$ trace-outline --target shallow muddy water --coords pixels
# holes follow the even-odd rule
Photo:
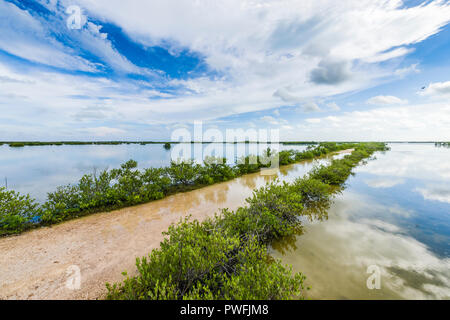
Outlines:
[[[450,148],[437,148],[432,144],[392,144],[389,152],[376,154],[377,159],[369,161],[367,165],[358,167],[355,171],[356,175],[349,178],[345,191],[337,197],[328,212],[328,217],[321,221],[305,222],[304,234],[274,245],[272,255],[293,266],[294,271],[305,273],[307,279],[305,284],[312,287],[306,298],[317,299],[450,299]],[[374,284],[379,271],[379,290]]]

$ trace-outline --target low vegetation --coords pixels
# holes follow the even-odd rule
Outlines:
[[[12,147],[38,146],[52,146],[75,145],[111,145],[134,144],[139,144],[143,145],[152,144],[164,144],[164,142],[142,141],[144,142],[134,141],[93,141],[89,142],[79,141],[57,141],[51,142],[29,141],[22,141],[18,142],[0,142],[0,145],[6,144]]]
[[[14,148],[25,147],[25,144],[23,143],[10,143],[9,146]]]
[[[141,145],[160,144],[164,145],[166,149],[169,144],[186,143],[184,142],[175,142],[141,141],[43,141],[0,141],[0,146],[5,144],[11,147],[39,146],[52,146],[75,145],[113,145],[136,144]],[[287,145],[310,145],[319,144],[316,142],[283,142],[280,144]],[[246,143],[259,143],[257,142],[244,141],[240,142],[229,142],[233,144]],[[209,142],[191,142],[194,143],[211,143]]]
[[[318,144],[318,142],[310,141],[311,142],[303,141],[290,141],[286,142],[282,142],[281,144],[286,145],[311,145]]]
[[[450,148],[450,142],[436,142],[435,145],[437,147],[443,147]]]
[[[275,240],[296,234],[302,227],[299,216],[311,214],[310,209],[318,207],[327,208],[337,185],[342,187],[355,166],[378,150],[386,150],[386,145],[381,143],[366,143],[353,146],[356,151],[342,159],[332,161],[330,165],[316,168],[308,175],[290,184],[275,182],[255,191],[252,197],[246,200],[246,205],[234,211],[226,210],[203,222],[184,220],[170,227],[159,249],[154,249],[148,257],[137,259],[138,276],[128,277],[121,283],[112,285],[107,283],[108,299],[158,299],[196,299],[255,300],[302,298],[304,290],[304,277],[301,273],[293,274],[290,268],[282,265],[280,261],[271,259],[267,252],[267,246]],[[322,146],[306,151],[315,154],[321,154],[327,150],[340,148],[336,145]],[[294,161],[296,154],[286,155],[286,161]]]
[[[38,204],[28,195],[24,196],[14,191],[9,191],[5,188],[0,188],[0,233],[17,233],[25,230],[33,226],[41,211]]]

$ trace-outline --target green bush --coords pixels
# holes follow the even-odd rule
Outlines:
[[[336,186],[342,186],[350,175],[352,174],[352,169],[364,159],[372,155],[376,151],[382,151],[389,150],[385,143],[362,143],[356,145],[354,150],[351,155],[346,155],[343,159],[333,160],[329,166],[322,165],[313,169],[310,173],[309,176],[324,183]]]
[[[262,164],[259,160],[257,156],[251,155],[252,156],[242,157],[240,158],[236,166],[237,172],[241,175],[253,173],[258,172],[261,168],[267,166]]]
[[[124,203],[129,204],[137,204],[142,202],[141,195],[140,191],[143,186],[143,182],[141,178],[141,172],[137,168],[138,165],[136,161],[130,160],[124,164],[122,164],[120,169],[115,169],[111,170],[111,177],[113,181],[118,181],[113,185],[113,189],[116,196],[115,199],[118,204]]]
[[[326,184],[338,186],[343,184],[351,173],[352,167],[347,166],[346,164],[340,161],[334,161],[332,166],[324,166],[324,165],[314,168],[310,174],[311,178],[321,181]]]
[[[279,165],[287,165],[291,164],[295,162],[294,156],[294,152],[291,150],[289,151],[280,151],[279,154]]]
[[[329,197],[332,192],[332,190],[329,185],[319,180],[312,178],[300,178],[295,181],[292,186],[292,191],[301,196],[304,205],[308,206],[313,203],[320,202],[324,202],[329,200]]]
[[[214,276],[223,261],[228,261],[228,255],[240,245],[238,239],[227,237],[223,234],[215,230],[209,231],[203,225],[196,221],[189,223],[185,221],[169,228],[168,232],[164,233],[167,237],[161,244],[161,249],[153,250],[148,259],[136,260],[140,277],[127,279],[122,287],[116,288],[108,286],[110,298],[123,297],[127,299],[182,299],[196,285],[198,280],[207,275]]]
[[[23,143],[10,143],[9,146],[12,147],[18,148],[25,147],[25,144]]]
[[[224,158],[206,157],[204,161],[204,165],[199,168],[199,176],[196,183],[203,184],[211,184],[230,180],[236,177],[235,170],[227,164],[227,160]]]
[[[24,196],[14,191],[9,191],[4,188],[0,188],[0,235],[17,234],[31,227],[35,224],[41,213],[38,204],[27,195]]]
[[[167,173],[165,169],[159,168],[149,168],[144,171],[141,177],[143,184],[141,188],[140,192],[148,201],[161,199],[167,194],[170,189],[171,185],[171,180]]]
[[[41,223],[45,225],[49,225],[63,221],[73,217],[77,213],[81,211],[80,201],[79,196],[79,190],[78,186],[67,186],[63,187],[58,187],[56,191],[48,194],[48,200],[44,203],[43,208],[43,214],[41,218]]]
[[[192,161],[177,161],[179,162],[172,161],[170,167],[167,168],[167,171],[174,185],[180,185],[184,186],[193,185],[198,178],[200,166],[196,164]]]
[[[220,278],[219,286],[215,286],[218,282],[207,279],[205,285],[199,281],[190,293],[183,298],[187,300],[284,300],[296,298],[303,298],[304,284],[305,277],[300,273],[293,274],[292,269],[282,265],[279,260],[274,260],[267,256],[266,248],[262,247],[253,241],[246,244],[237,254],[233,262],[234,267],[231,274],[222,272]]]
[[[237,237],[229,233],[227,229],[217,227],[213,219],[201,224],[197,221],[190,222],[186,220],[170,227],[159,249],[154,249],[148,258],[137,259],[138,277],[127,277],[122,284],[107,285],[108,292],[107,299],[151,300],[196,299],[206,300],[233,299],[286,299],[291,297],[295,294],[300,295],[304,278],[301,274],[292,275],[291,271],[282,266],[279,261],[269,262],[266,249],[253,240],[243,242]]]
[[[44,213],[41,220],[43,224],[47,225],[60,222],[80,216],[96,208],[103,208],[115,205],[119,201],[118,192],[111,185],[114,173],[105,170],[101,172],[99,176],[91,175],[86,175],[82,177],[77,185],[70,185],[62,187],[58,187],[56,191],[48,194],[48,200],[43,204]]]
[[[302,213],[303,207],[301,195],[292,191],[291,185],[285,183],[281,184],[275,183],[268,183],[266,186],[255,191],[252,197],[246,200],[249,215],[258,221],[265,228],[257,228],[257,234],[251,235],[257,237],[260,242],[269,242],[275,239],[292,234],[299,226],[299,220],[296,218]]]

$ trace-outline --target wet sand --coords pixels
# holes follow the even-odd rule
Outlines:
[[[153,249],[158,247],[163,238],[162,232],[168,229],[171,224],[187,216],[200,220],[213,215],[222,208],[229,208],[233,210],[244,204],[245,199],[252,194],[252,190],[278,177],[284,180],[290,180],[303,175],[312,168],[311,161],[281,168],[276,176],[264,176],[259,173],[244,176],[228,182],[217,184],[190,192],[177,194],[151,203],[109,212],[96,214],[50,227],[37,229],[18,236],[0,239],[0,299],[100,299],[106,294],[105,282],[118,282],[123,279],[122,272],[126,270],[131,275],[136,273],[135,258],[148,255]],[[81,276],[81,284],[79,289],[70,289],[67,283],[73,275],[70,271],[72,266],[79,268]]]

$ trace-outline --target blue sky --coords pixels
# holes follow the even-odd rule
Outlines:
[[[168,140],[177,128],[192,128],[193,121],[203,121],[204,128],[280,129],[281,140],[450,140],[450,1],[348,0],[341,1],[247,0],[214,1],[210,0],[167,0],[161,1],[77,0],[0,0],[0,140]],[[79,19],[79,29],[67,25],[74,16]]]

